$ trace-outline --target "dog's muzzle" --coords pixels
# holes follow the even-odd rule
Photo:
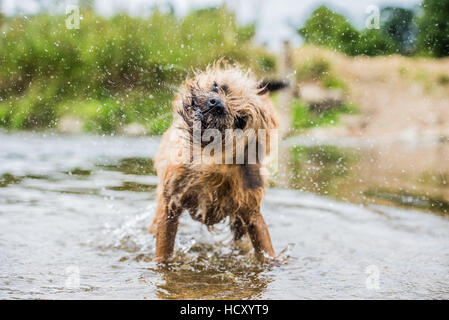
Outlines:
[[[211,114],[216,115],[221,115],[225,113],[225,107],[222,101],[218,98],[209,98],[207,104],[207,109]]]

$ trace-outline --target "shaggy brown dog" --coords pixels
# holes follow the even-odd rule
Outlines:
[[[247,233],[251,240],[258,259],[262,261],[275,255],[266,224],[260,212],[260,203],[265,190],[264,163],[264,156],[270,152],[270,136],[268,132],[278,127],[266,87],[258,83],[249,73],[218,63],[186,80],[173,104],[175,114],[172,126],[163,136],[155,161],[156,168],[159,179],[156,215],[150,230],[156,236],[156,250],[155,261],[165,263],[173,252],[179,217],[183,211],[188,211],[192,218],[210,226],[221,221],[229,215],[232,229],[235,241]],[[208,128],[225,139],[214,141],[207,147],[210,137],[200,140],[198,151],[202,152],[211,147],[215,148],[199,161],[195,160],[194,127],[199,124],[201,128],[199,132],[205,134]],[[252,162],[248,161],[250,145],[257,146],[258,158]],[[244,162],[237,162],[238,143],[243,143]],[[252,129],[257,133],[260,128],[267,132],[257,136],[244,135]],[[232,141],[230,157],[225,151],[225,141]],[[228,129],[234,129],[241,134],[228,135]]]

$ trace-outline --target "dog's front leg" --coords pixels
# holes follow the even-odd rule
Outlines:
[[[256,256],[258,260],[264,262],[266,259],[266,254],[275,259],[275,255],[271,240],[269,233],[268,228],[265,221],[260,212],[251,217],[247,227],[248,234],[255,250]]]
[[[182,211],[172,205],[173,206],[167,205],[161,212],[157,223],[156,240],[156,252],[154,260],[159,263],[166,263],[173,251],[178,225],[178,220],[180,215]]]

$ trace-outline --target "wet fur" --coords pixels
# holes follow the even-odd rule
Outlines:
[[[230,227],[236,241],[248,233],[256,252],[256,256],[263,261],[266,255],[274,256],[274,252],[265,222],[260,212],[260,203],[265,191],[265,177],[259,173],[263,165],[260,161],[254,164],[248,164],[246,160],[244,164],[202,164],[172,162],[173,154],[182,154],[187,150],[192,151],[192,127],[194,121],[201,121],[202,129],[214,128],[225,134],[225,129],[234,129],[244,126],[245,129],[275,129],[278,125],[265,87],[261,87],[259,82],[254,79],[251,74],[219,62],[185,81],[173,103],[174,119],[172,126],[164,134],[155,159],[156,170],[160,180],[157,192],[157,212],[150,230],[156,236],[156,252],[155,261],[166,262],[172,253],[180,214],[184,211],[188,211],[192,217],[208,226],[212,226],[229,216],[231,223]],[[210,116],[205,110],[206,101],[212,97],[218,98],[225,104],[226,114],[221,117]],[[245,141],[245,153],[247,151],[249,141]],[[193,160],[191,151],[188,159]],[[266,150],[268,155],[270,150]]]

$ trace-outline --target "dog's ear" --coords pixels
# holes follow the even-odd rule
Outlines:
[[[259,83],[257,88],[260,89],[258,93],[260,95],[262,95],[268,92],[271,93],[285,88],[289,86],[289,83],[285,81],[281,80],[264,80]]]

